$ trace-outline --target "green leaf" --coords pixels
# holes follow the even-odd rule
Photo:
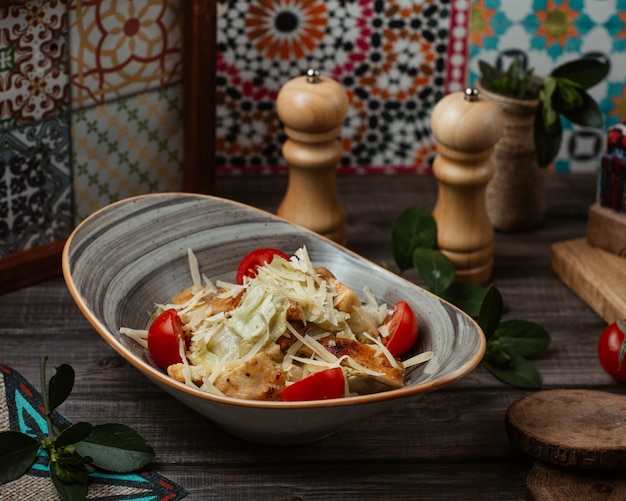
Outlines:
[[[392,252],[397,265],[401,273],[413,266],[413,253],[416,248],[433,248],[436,246],[437,232],[436,222],[430,212],[423,207],[416,205],[405,209],[397,218],[392,228],[391,240]]]
[[[93,428],[91,424],[86,422],[78,422],[69,426],[62,431],[55,442],[55,447],[63,447],[70,444],[74,444],[87,438],[90,434]]]
[[[82,455],[92,457],[94,465],[105,470],[120,473],[127,473],[141,468],[151,461],[155,454],[153,449],[134,429],[122,424],[111,423],[94,426],[90,436],[75,445],[77,451]]]
[[[558,153],[560,147],[562,136],[562,128],[560,120],[556,121],[551,129],[546,129],[544,121],[544,110],[543,103],[540,103],[537,109],[534,124],[534,141],[537,158],[538,163],[540,167],[546,167],[551,163]]]
[[[56,463],[50,462],[50,477],[56,489],[61,496],[63,501],[83,501],[86,499],[88,488],[88,483],[65,483],[57,474],[57,468]]]
[[[474,319],[478,318],[483,297],[486,291],[486,287],[467,282],[454,282],[442,293],[442,297],[462,310]]]
[[[16,479],[23,475],[30,467],[33,463],[36,457],[40,446],[40,442],[34,438],[20,432],[12,431],[5,431],[0,433],[0,484],[6,483]]]
[[[505,321],[500,323],[495,331],[495,335],[509,353],[525,357],[537,355],[542,352],[549,346],[551,339],[547,331],[539,325],[531,321],[514,319]]]
[[[478,322],[487,340],[489,340],[495,332],[498,325],[501,319],[503,308],[503,300],[501,294],[497,288],[493,286],[489,286],[484,294],[479,311]]]
[[[567,111],[575,110],[583,105],[583,98],[581,92],[585,92],[583,90],[570,83],[569,81],[558,79],[557,82],[557,92],[556,92],[552,102],[553,108],[558,112],[563,113]]]
[[[454,264],[444,255],[439,251],[434,249],[420,248],[416,248],[413,254],[413,264],[415,268],[425,282],[428,289],[439,296],[448,288],[455,278],[456,272]]]
[[[566,78],[579,84],[582,88],[587,89],[595,85],[604,79],[608,75],[609,69],[609,64],[594,58],[582,58],[577,60],[568,62],[556,68],[551,72],[551,76],[562,78]]]
[[[484,357],[484,361],[486,362],[502,368],[509,367],[513,364],[511,360],[512,355],[506,351],[503,345],[499,339],[493,339],[493,338],[488,341]]]
[[[502,74],[494,67],[485,61],[483,60],[479,60],[478,65],[479,65],[479,69],[483,78],[483,82],[489,90],[491,88],[491,83],[499,80],[502,78]]]
[[[508,367],[503,367],[492,364],[485,360],[484,363],[488,370],[497,378],[501,381],[512,386],[522,389],[536,390],[541,388],[542,383],[541,378],[535,367],[523,357],[516,355],[511,355],[511,363]]]
[[[73,368],[66,363],[56,367],[56,372],[54,376],[52,376],[49,382],[48,399],[49,399],[50,413],[59,406],[68,398],[73,388],[75,377]]]
[[[600,128],[603,126],[603,115],[594,99],[585,91],[581,89],[576,89],[581,99],[580,104],[574,108],[561,110],[561,112],[567,119],[576,124],[587,127]]]

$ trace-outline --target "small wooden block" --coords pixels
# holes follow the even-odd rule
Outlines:
[[[626,214],[622,214],[608,208],[595,204],[590,207],[589,211],[587,237],[589,243],[594,246],[599,247],[611,253],[622,257],[626,257]]]
[[[550,250],[550,265],[553,271],[599,315],[608,323],[626,317],[626,257],[621,257],[589,244],[586,238],[581,238],[553,244]]]
[[[61,275],[62,271],[61,257],[65,243],[65,239],[63,239],[2,257],[0,257],[0,294],[33,284]]]
[[[507,434],[511,443],[526,453],[544,462],[559,466],[590,470],[626,469],[626,396],[602,391],[575,389],[559,389],[535,392],[513,403],[507,410],[505,421]]]
[[[626,497],[626,474],[622,471],[591,471],[587,472],[571,471],[544,463],[540,461],[536,461],[527,478],[526,487],[526,501],[623,501]]]

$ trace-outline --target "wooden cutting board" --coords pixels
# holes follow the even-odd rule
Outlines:
[[[506,415],[506,428],[510,441],[524,452],[546,463],[564,467],[591,470],[624,469],[623,473],[626,477],[626,395],[593,390],[571,389],[560,389],[535,392],[513,403],[508,409]]]
[[[601,248],[590,245],[586,237],[553,244],[550,249],[550,265],[552,269],[560,278],[571,289],[608,323],[612,323],[618,318],[623,318],[626,311],[626,257],[615,255]]]

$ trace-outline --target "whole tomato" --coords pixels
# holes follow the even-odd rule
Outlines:
[[[626,382],[626,320],[619,320],[610,324],[602,333],[599,339],[598,346],[598,355],[600,363],[604,370],[608,374],[616,380],[622,382]]]

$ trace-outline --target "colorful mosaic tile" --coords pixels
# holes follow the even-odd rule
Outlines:
[[[31,2],[0,10],[0,111],[0,130],[8,130],[22,124],[31,123],[52,117],[64,112],[69,105],[69,80],[67,72],[67,29],[66,6],[64,1],[52,0],[44,2]]]
[[[77,111],[72,114],[73,157],[75,213],[77,222],[110,202],[135,195],[159,191],[177,191],[182,189],[183,149],[182,114],[182,93],[181,84],[119,99],[95,107]]]
[[[69,0],[72,100],[72,107],[76,109],[98,104],[124,96],[164,86],[181,80],[182,72],[182,18],[180,0]]]
[[[64,117],[57,117],[36,125],[22,125],[12,130],[0,133],[0,256],[59,240],[68,236],[72,228],[72,207],[71,174],[69,163],[70,134],[69,121]]]
[[[606,2],[591,0],[517,0],[513,2],[505,0],[473,0],[469,30],[470,51],[469,56],[469,81],[474,82],[478,76],[478,61],[481,59],[504,68],[512,56],[521,55],[529,68],[534,68],[538,74],[549,74],[556,66],[585,54],[603,58],[611,63],[611,68],[607,79],[591,89],[590,93],[599,104],[605,118],[605,128],[625,120],[626,111],[626,1]],[[575,126],[564,119],[564,136],[560,151],[554,163],[555,171],[592,172],[598,170],[605,134],[604,130],[586,129]]]
[[[312,67],[340,82],[348,94],[350,107],[342,133],[343,156],[340,164],[349,172],[390,172],[423,169],[430,163],[435,151],[429,125],[429,116],[433,106],[446,91],[460,89],[466,76],[464,52],[470,4],[461,0],[427,0],[419,2],[408,0],[326,0],[252,0],[248,2],[229,0],[224,15],[219,19],[218,44],[217,162],[221,172],[236,173],[252,171],[272,172],[284,164],[279,151],[284,135],[274,107],[277,92],[283,84]],[[447,59],[455,62],[447,67]]]

